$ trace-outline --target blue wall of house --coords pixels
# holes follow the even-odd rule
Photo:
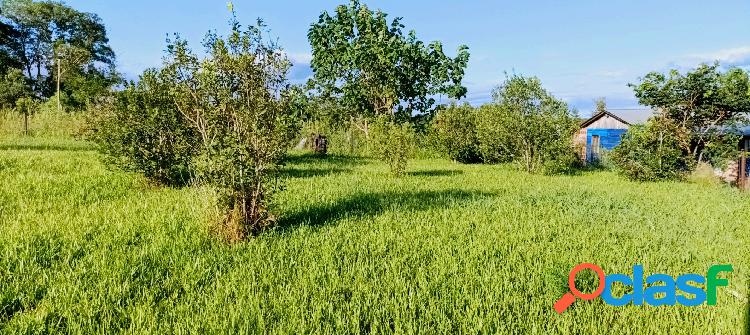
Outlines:
[[[600,138],[600,143],[601,149],[606,150],[611,150],[620,144],[623,136],[627,131],[627,129],[587,129],[587,141],[586,143],[587,147],[588,159],[591,160],[592,146],[592,137],[598,135]]]

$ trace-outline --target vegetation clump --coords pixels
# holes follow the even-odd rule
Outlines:
[[[435,96],[441,94],[451,98],[459,99],[466,96],[467,89],[461,84],[469,58],[468,47],[462,45],[458,49],[456,57],[449,57],[444,53],[442,44],[436,41],[427,44],[419,40],[413,30],[405,35],[400,17],[390,21],[384,12],[371,10],[357,0],[353,0],[347,5],[338,6],[334,13],[322,12],[318,21],[311,26],[308,36],[312,49],[312,62],[313,77],[307,85],[315,95],[326,101],[334,101],[343,107],[344,118],[362,132],[369,141],[372,121],[381,116],[388,116],[396,123],[408,122],[415,115],[433,112],[436,103]],[[392,157],[391,163],[404,157],[399,154],[399,158]],[[386,127],[380,130],[396,129],[401,127]],[[392,152],[405,152],[403,147]],[[403,134],[393,136],[401,138]]]
[[[398,177],[403,175],[406,171],[408,160],[414,155],[415,139],[416,135],[410,123],[403,123],[399,124],[386,117],[379,117],[373,127],[373,141],[377,155],[387,163],[393,175]]]
[[[739,156],[738,145],[739,139],[737,128],[748,120],[750,113],[750,78],[745,70],[735,68],[722,72],[718,63],[711,65],[703,64],[697,68],[684,74],[674,69],[667,74],[655,72],[647,74],[639,84],[632,85],[641,104],[654,108],[657,112],[657,117],[653,119],[644,127],[631,128],[620,147],[616,149],[615,161],[621,171],[631,179],[644,180],[676,179],[682,177],[700,163],[709,163],[714,166],[724,166],[728,160],[736,160]]]
[[[220,207],[226,214],[217,231],[229,241],[240,241],[273,225],[275,218],[268,208],[274,189],[278,186],[275,178],[280,163],[298,130],[299,110],[296,106],[299,91],[287,84],[286,76],[290,63],[277,45],[263,38],[264,26],[262,22],[245,29],[234,19],[229,37],[223,38],[210,32],[204,42],[207,55],[203,60],[190,50],[186,41],[178,38],[170,42],[164,68],[160,70],[149,70],[141,76],[141,82],[129,86],[116,97],[113,107],[102,119],[96,131],[102,150],[123,166],[142,172],[152,179],[170,184],[184,184],[191,175],[195,183],[210,186],[219,193]]]
[[[482,156],[480,150],[480,143],[477,134],[477,110],[467,103],[461,105],[454,103],[445,108],[438,110],[431,124],[429,131],[429,138],[435,149],[449,158],[459,162],[468,164],[482,162]]]
[[[680,138],[675,135],[678,131],[677,126],[668,119],[659,118],[648,121],[645,125],[633,125],[624,136],[621,143],[612,152],[610,157],[619,171],[631,179],[639,181],[653,181],[683,179],[693,168],[693,161],[681,151]]]
[[[556,98],[543,88],[539,79],[513,75],[494,91],[493,103],[482,106],[478,111],[477,122],[477,134],[480,152],[486,162],[513,162],[526,172],[560,173],[571,170],[577,161],[573,144],[573,135],[578,128],[575,115],[568,107],[566,103]]]

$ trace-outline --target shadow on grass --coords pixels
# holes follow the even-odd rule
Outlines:
[[[85,146],[65,145],[31,144],[0,144],[0,150],[31,151],[92,151],[96,148]]]
[[[375,216],[389,210],[400,211],[422,211],[437,208],[443,208],[483,198],[495,196],[493,194],[481,192],[472,192],[460,190],[448,190],[444,191],[387,192],[371,193],[360,193],[344,199],[340,199],[334,203],[323,204],[306,209],[299,212],[289,214],[281,217],[277,229],[283,232],[303,225],[320,226],[344,217],[366,217]]]
[[[310,168],[306,169],[302,168],[283,168],[280,172],[280,177],[297,178],[305,178],[322,177],[332,175],[336,175],[346,173],[351,171],[350,169],[334,168]]]
[[[306,153],[304,154],[296,154],[290,155],[284,160],[284,164],[318,164],[322,163],[340,166],[355,166],[369,163],[366,158],[348,156],[338,155],[329,155],[323,156],[312,153]]]
[[[432,177],[453,176],[463,174],[463,171],[459,170],[426,170],[424,171],[419,171],[409,172],[406,174],[410,176],[421,177]]]

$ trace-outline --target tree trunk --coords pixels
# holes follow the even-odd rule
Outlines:
[[[27,136],[28,136],[28,119],[29,113],[28,108],[27,106],[27,110],[24,114],[24,135]]]

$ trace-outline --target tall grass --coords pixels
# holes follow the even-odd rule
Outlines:
[[[68,139],[76,137],[83,133],[86,123],[84,114],[79,112],[59,112],[46,104],[42,104],[39,112],[29,116],[28,123],[29,131],[29,135],[34,137],[47,139],[47,142],[56,142],[60,139]],[[23,115],[11,109],[0,109],[0,138],[7,140],[16,139],[24,136],[24,119]]]
[[[728,187],[681,183],[632,183],[609,172],[589,172],[576,176],[532,176],[504,166],[463,166],[440,160],[415,160],[404,178],[391,178],[386,166],[378,161],[334,156],[323,160],[299,154],[291,156],[283,174],[288,186],[278,197],[273,211],[280,214],[278,228],[246,243],[230,247],[213,238],[208,227],[216,218],[208,190],[155,188],[136,175],[108,171],[85,145],[56,140],[39,147],[0,147],[0,333],[281,333],[589,333],[673,333],[692,334],[741,333],[745,326],[750,258],[750,197]],[[596,262],[608,273],[630,273],[633,264],[644,264],[647,273],[704,273],[714,264],[734,264],[728,288],[720,288],[718,307],[609,307],[600,301],[577,302],[564,315],[556,315],[551,305],[566,292],[567,272],[580,262]],[[579,288],[593,288],[592,278],[581,277]]]

